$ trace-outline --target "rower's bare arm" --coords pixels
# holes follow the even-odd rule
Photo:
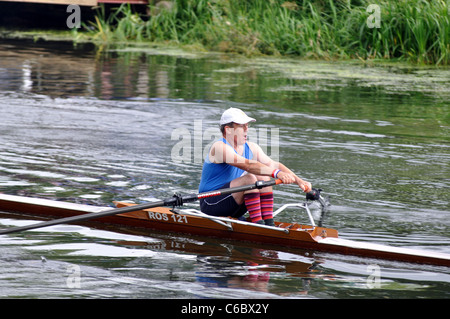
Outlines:
[[[263,151],[260,146],[254,143],[249,143],[252,150],[256,159],[263,164],[268,166],[272,169],[279,169],[281,172],[276,176],[279,178],[285,183],[295,183],[305,192],[311,191],[312,187],[310,183],[304,180],[299,177],[287,167],[283,164],[279,162],[273,160],[267,155]],[[286,182],[289,180],[291,182]]]
[[[270,165],[263,164],[259,161],[246,159],[245,157],[239,155],[228,145],[222,142],[216,142],[212,147],[209,156],[210,161],[217,164],[224,163],[234,166],[253,174],[257,175],[268,176],[272,176],[274,168]],[[295,181],[291,181],[291,183]],[[288,183],[288,181],[285,182]]]
[[[226,163],[256,175],[268,176],[272,176],[274,170],[279,169],[280,171],[277,176],[285,184],[295,183],[305,192],[311,191],[311,184],[303,180],[296,175],[288,168],[283,164],[273,160],[262,151],[261,147],[254,143],[249,143],[250,147],[251,148],[255,159],[251,160],[245,158],[239,155],[228,145],[219,141],[212,146],[210,153],[210,161],[214,163]]]

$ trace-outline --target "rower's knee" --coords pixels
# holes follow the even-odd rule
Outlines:
[[[244,184],[252,184],[257,182],[258,180],[257,176],[253,174],[247,173],[249,174],[247,174],[243,176],[242,176]]]
[[[268,176],[257,175],[251,174],[250,173],[243,176],[244,177],[246,178],[246,182],[250,183],[248,184],[255,183],[258,181],[269,181],[271,178]]]
[[[235,187],[239,186],[255,184],[258,181],[269,181],[271,177],[265,176],[256,175],[249,173],[246,174],[230,182],[230,187]],[[266,187],[262,189],[254,189],[246,191],[243,193],[248,193],[259,192],[264,191],[262,192],[270,191],[272,187]],[[237,197],[236,193],[235,192],[235,197]]]
[[[246,174],[246,179],[242,185],[254,184],[255,183],[258,181],[269,181],[271,178],[269,176],[265,176],[250,174]],[[268,186],[270,187],[265,187],[261,189],[256,189],[245,191],[244,193],[264,192],[272,192],[272,187]]]
[[[269,181],[271,178],[268,176],[256,176],[257,180],[264,181]]]
[[[261,193],[271,192],[273,191],[271,186],[267,186],[269,187],[265,187],[261,189],[259,189],[260,194]],[[268,176],[256,176],[257,180],[262,181],[269,181],[271,178]]]

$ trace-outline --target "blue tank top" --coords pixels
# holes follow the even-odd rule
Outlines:
[[[204,162],[203,167],[201,179],[199,187],[199,192],[206,192],[223,188],[224,185],[241,176],[245,171],[241,169],[231,165],[224,163],[212,163],[209,159],[209,152]],[[250,160],[253,159],[253,154],[247,142],[244,146],[244,152],[243,157]],[[221,138],[223,142],[231,146],[226,140],[225,138]]]

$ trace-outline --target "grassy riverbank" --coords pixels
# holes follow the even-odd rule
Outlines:
[[[298,0],[294,1],[272,0],[237,1],[227,0],[177,0],[171,9],[150,7],[150,16],[138,15],[127,5],[123,5],[111,15],[107,15],[100,9],[94,23],[90,25],[92,38],[99,42],[160,42],[194,46],[201,49],[224,52],[231,52],[248,55],[291,55],[306,58],[329,59],[392,59],[421,64],[450,65],[450,24],[448,0],[402,0],[394,1],[378,0]],[[367,22],[376,22],[375,16],[379,8],[379,28],[372,26]],[[368,8],[371,3],[376,3],[375,11]]]

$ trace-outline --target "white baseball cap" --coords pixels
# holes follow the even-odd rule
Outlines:
[[[222,125],[233,122],[239,124],[245,124],[250,122],[254,122],[257,120],[248,116],[241,110],[237,108],[229,108],[223,113],[221,118],[220,121],[220,125]]]

